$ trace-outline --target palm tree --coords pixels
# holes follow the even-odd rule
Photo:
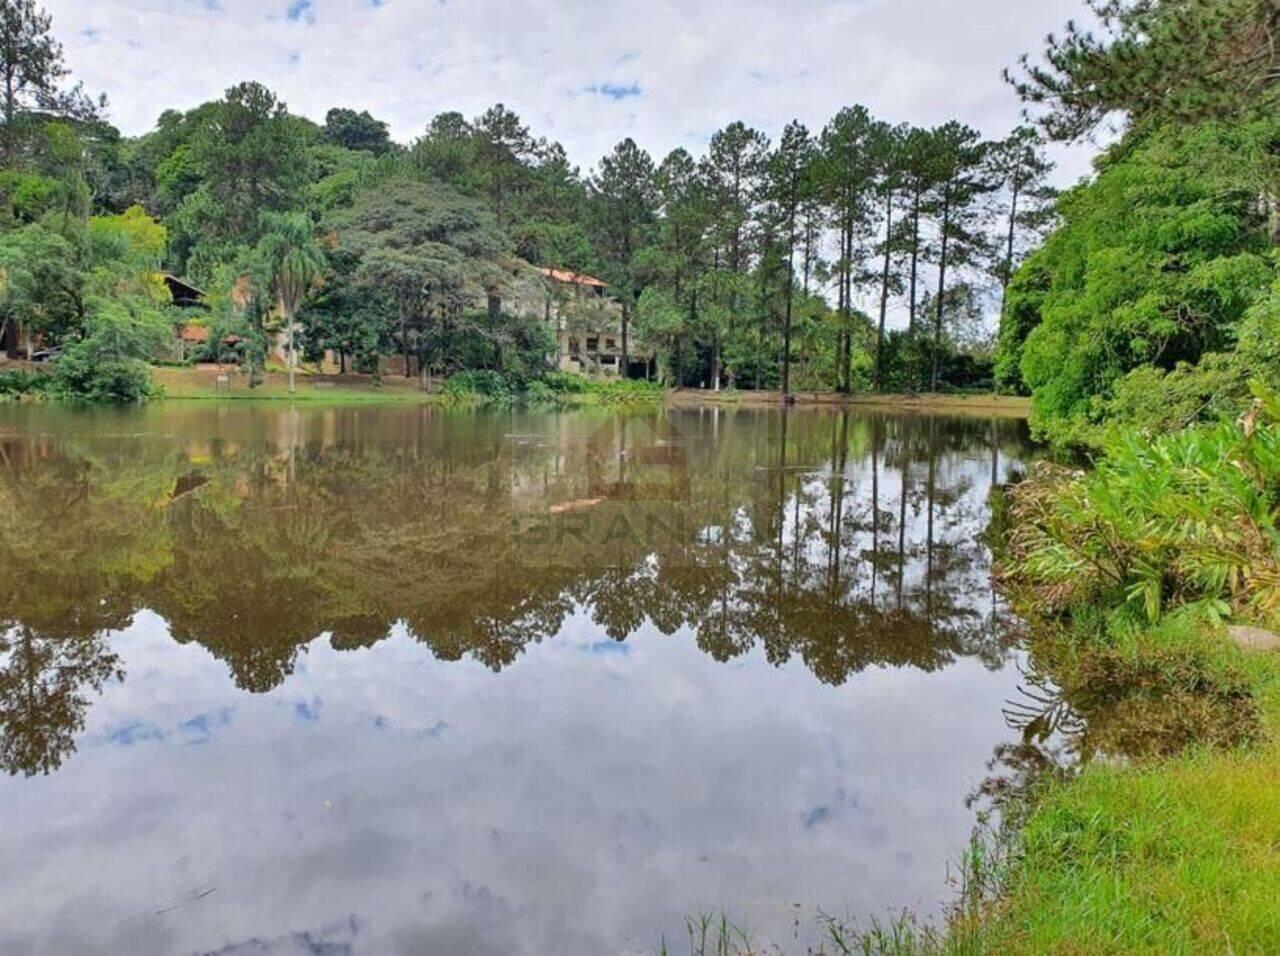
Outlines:
[[[317,240],[313,222],[307,214],[294,212],[270,216],[268,230],[259,244],[259,252],[269,287],[278,305],[288,330],[289,393],[295,393],[296,349],[295,345],[296,317],[306,296],[326,266],[326,256]]]

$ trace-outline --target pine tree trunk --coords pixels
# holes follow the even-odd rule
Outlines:
[[[890,189],[886,204],[886,218],[885,249],[882,276],[882,284],[874,376],[874,391],[879,394],[882,390],[883,360],[891,265],[891,238],[893,219],[893,207],[894,193]]]
[[[949,248],[950,214],[950,199],[949,194],[944,203],[939,271],[939,287],[935,310],[933,345],[931,391],[937,393],[939,387],[940,349],[943,324],[946,284],[947,259]]]
[[[400,306],[400,323],[402,355],[404,364],[404,378],[408,380],[411,376],[410,363],[410,353],[408,337],[407,319],[403,305]]]
[[[912,233],[909,301],[909,318],[907,342],[907,393],[914,395],[916,391],[915,343],[917,323],[918,288],[918,274],[920,235],[920,213],[921,195],[918,187],[913,195],[912,216]]]
[[[849,329],[852,310],[852,263],[853,231],[851,219],[847,217],[842,225],[840,282],[841,288],[841,330],[838,349],[840,366],[838,380],[838,390],[847,396],[851,391],[850,369],[851,359],[851,333]]]
[[[1019,179],[1015,177],[1012,187],[1011,206],[1008,227],[1006,254],[1001,277],[1001,296],[999,312],[999,320],[1003,323],[1007,301],[1008,288],[1011,282],[1014,258],[1018,205],[1021,184]],[[994,394],[999,393],[999,386],[997,378],[993,373],[992,389]]]
[[[794,184],[788,228],[788,268],[785,309],[782,384],[782,394],[785,401],[790,389],[790,373],[794,278],[795,268],[794,264],[795,254],[795,217]]]
[[[295,373],[296,369],[296,332],[294,318],[290,310],[286,306],[281,296],[280,307],[288,326],[288,390],[291,395],[296,393]]]
[[[630,312],[629,291],[628,297],[624,298],[622,305],[621,350],[621,364],[618,370],[619,378],[625,378],[629,377],[628,337]]]

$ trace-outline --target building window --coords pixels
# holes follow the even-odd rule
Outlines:
[[[599,341],[598,337],[589,337],[587,340],[587,351],[593,353],[598,352],[599,348]]]
[[[616,340],[612,338],[606,338],[606,347],[609,349],[615,349],[617,346]]]

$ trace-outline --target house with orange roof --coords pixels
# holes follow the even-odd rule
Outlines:
[[[556,342],[555,366],[562,371],[610,376],[622,374],[622,309],[620,303],[608,295],[608,283],[591,275],[562,268],[549,267],[537,269],[545,287],[544,319],[552,328]],[[628,343],[628,358],[632,364],[647,367],[653,358],[652,351],[640,348],[633,338]]]

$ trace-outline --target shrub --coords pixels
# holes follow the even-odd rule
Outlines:
[[[591,390],[591,381],[585,377],[571,372],[555,371],[542,375],[541,382],[553,392],[564,394],[582,394]]]
[[[118,300],[98,300],[93,302],[83,337],[66,345],[62,354],[54,363],[54,388],[63,397],[92,402],[136,402],[155,395],[146,359],[172,332],[166,317],[141,299],[133,298]]]
[[[665,394],[663,387],[657,383],[640,380],[621,379],[591,384],[591,390],[603,404],[622,404],[661,401]]]
[[[1011,508],[1013,522],[1004,574],[1032,611],[1060,615],[1092,603],[1154,623],[1172,609],[1196,604],[1213,617],[1237,615],[1271,625],[1280,618],[1280,552],[1275,510],[1280,503],[1280,425],[1256,422],[1260,407],[1245,422],[1201,426],[1150,440],[1130,428],[1112,435],[1094,471],[1087,474],[1041,463],[1029,479],[1012,491]]]
[[[514,390],[510,381],[500,373],[492,370],[468,370],[453,374],[444,382],[443,391],[446,396],[455,399],[511,400]]]
[[[7,397],[16,397],[24,395],[35,395],[42,394],[48,391],[52,381],[49,375],[37,372],[20,369],[0,371],[0,396]]]
[[[523,394],[525,400],[532,403],[550,403],[558,401],[560,396],[556,391],[543,381],[535,380],[528,383]]]
[[[156,395],[146,363],[138,359],[117,359],[97,360],[88,350],[71,347],[55,363],[54,388],[58,394],[66,398],[96,403],[128,403],[141,401]]]

